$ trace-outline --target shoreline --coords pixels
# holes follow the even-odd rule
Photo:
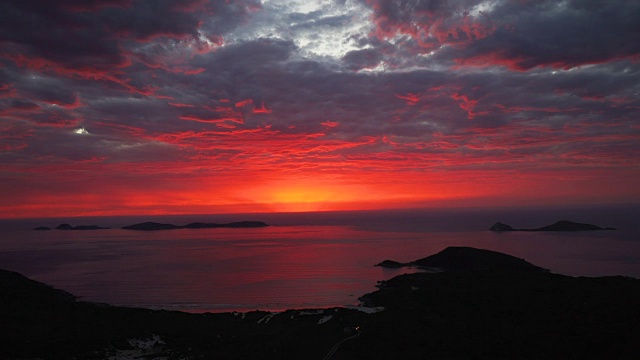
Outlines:
[[[353,338],[338,349],[341,358],[362,359],[420,358],[428,351],[430,357],[438,359],[487,357],[486,349],[492,349],[492,358],[504,360],[523,357],[546,358],[588,357],[633,358],[640,354],[636,341],[640,333],[637,322],[640,317],[640,280],[621,276],[588,278],[554,274],[512,256],[487,250],[464,247],[451,247],[415,262],[439,262],[444,272],[403,274],[379,283],[379,289],[361,296],[357,299],[374,311],[362,312],[362,308],[289,309],[278,313],[262,311],[191,314],[179,311],[156,310],[100,305],[78,301],[69,293],[29,279],[15,272],[0,271],[0,315],[4,320],[0,328],[7,336],[0,339],[0,348],[8,358],[36,359],[101,358],[122,359],[133,353],[151,355],[155,358],[220,358],[285,359],[320,358],[334,349],[343,339]],[[579,329],[579,333],[567,332],[567,328]],[[587,344],[599,344],[596,349]]]

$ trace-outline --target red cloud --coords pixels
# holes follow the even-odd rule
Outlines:
[[[206,69],[204,68],[190,69],[186,68],[181,71],[186,75],[195,75],[200,74],[206,71]]]
[[[453,67],[454,70],[469,66],[472,67],[483,67],[502,66],[514,71],[524,71],[528,70],[532,67],[525,65],[526,61],[525,57],[508,57],[500,50],[496,50],[473,56],[466,56],[453,59],[453,60],[457,65]]]
[[[320,124],[327,128],[332,128],[336,127],[340,125],[340,123],[338,122],[328,121],[328,120]]]
[[[266,107],[264,103],[264,101],[262,101],[260,105],[261,106],[254,106],[253,110],[251,111],[255,114],[268,114],[272,112],[272,110]],[[242,100],[235,103],[235,107],[238,108],[243,108],[254,104],[254,101],[251,99],[244,99],[246,100]]]
[[[184,108],[194,108],[197,106],[190,104],[178,103],[168,102],[168,104],[175,107]]]
[[[237,108],[241,108],[254,103],[252,99],[246,99],[235,103],[235,105]]]
[[[488,112],[479,112],[481,113],[473,112],[478,103],[478,100],[471,100],[467,95],[456,93],[455,92],[452,96],[453,99],[460,101],[459,107],[466,111],[468,115],[468,120],[472,120],[478,115],[486,115]]]
[[[396,94],[395,96],[398,98],[405,100],[406,100],[406,104],[411,106],[416,105],[419,101],[420,99],[417,94],[407,93],[407,95],[400,95]]]
[[[6,57],[12,60],[19,66],[26,67],[35,71],[39,71],[44,73],[53,72],[59,75],[71,78],[80,78],[88,80],[108,81],[120,85],[128,90],[132,93],[136,93],[148,96],[154,94],[154,89],[150,87],[144,88],[138,88],[128,83],[130,80],[122,77],[122,72],[117,68],[130,66],[130,60],[122,61],[117,67],[110,69],[105,68],[79,67],[74,67],[70,65],[58,63],[44,58],[39,58],[29,57],[22,55],[7,55]]]
[[[446,7],[451,4],[444,2],[433,6],[425,2],[393,2],[382,0],[366,0],[374,10],[373,20],[376,25],[376,33],[378,38],[382,40],[393,38],[398,34],[410,35],[419,45],[426,52],[439,48],[443,45],[462,45],[488,37],[496,31],[496,26],[489,17],[481,13],[477,16],[472,16],[458,8],[456,12]]]
[[[260,106],[254,108],[253,111],[254,114],[269,114],[273,111],[271,109],[266,107],[263,100]]]
[[[195,116],[190,116],[184,115],[179,117],[181,118],[179,119],[184,120],[193,121],[207,123],[223,123],[227,121],[233,122],[236,123],[243,124],[244,122],[242,118],[227,117],[223,118],[203,118]]]

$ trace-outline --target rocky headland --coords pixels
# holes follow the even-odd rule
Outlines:
[[[327,356],[338,359],[639,359],[640,317],[640,280],[626,277],[576,278],[552,273],[518,258],[490,251],[458,246],[412,262],[439,269],[439,272],[423,272],[398,276],[379,283],[379,289],[360,298],[364,305],[383,311],[364,312],[349,308],[290,310],[278,313],[256,311],[244,313],[194,314],[180,312],[119,307],[83,302],[68,293],[28,279],[14,272],[0,270],[0,359],[136,359],[320,359]]]
[[[402,263],[391,260],[386,260],[374,266],[378,266],[391,268],[410,267],[416,267],[433,272],[481,272],[494,271],[507,272],[511,271],[524,272],[549,272],[549,270],[536,266],[522,259],[498,252],[470,247],[449,247],[444,250],[436,254],[407,263]]]
[[[221,223],[210,223],[194,222],[183,226],[171,224],[152,222],[146,222],[122,227],[122,229],[131,230],[139,230],[146,231],[161,230],[184,229],[222,228],[257,228],[270,226],[262,221],[239,221],[241,222]]]
[[[606,227],[601,227],[594,225],[590,224],[578,223],[570,221],[565,220],[561,220],[553,224],[538,228],[532,229],[518,229],[506,224],[499,222],[496,223],[489,228],[489,230],[498,232],[515,231],[528,231],[532,232],[537,231],[588,231],[611,230],[615,230],[614,228]]]

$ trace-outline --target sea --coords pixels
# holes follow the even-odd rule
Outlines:
[[[596,207],[432,209],[295,213],[272,213],[61,218],[0,220],[0,268],[18,272],[32,279],[69,292],[81,300],[112,305],[193,312],[273,311],[358,305],[360,296],[376,290],[377,283],[404,273],[421,271],[415,268],[390,269],[373,266],[386,259],[408,262],[434,254],[450,246],[467,246],[498,251],[518,257],[556,273],[574,276],[624,276],[640,278],[640,204]],[[222,223],[243,220],[264,221],[271,226],[262,228],[225,228],[148,231],[122,230],[122,226],[151,221],[181,225],[196,221]],[[498,220],[517,228],[538,228],[559,220],[566,220],[617,228],[611,231],[565,232],[492,232],[487,229]],[[55,227],[62,223],[105,226],[111,229],[78,231],[66,230],[34,231],[37,226]]]

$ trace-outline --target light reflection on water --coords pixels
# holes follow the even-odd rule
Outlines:
[[[249,229],[189,229],[149,232],[139,232],[116,229],[87,231],[46,231],[14,230],[5,232],[0,240],[0,268],[17,271],[31,278],[71,292],[85,300],[121,305],[173,309],[197,312],[208,311],[282,310],[289,308],[327,307],[356,304],[359,296],[374,290],[376,282],[416,269],[391,270],[372,266],[386,258],[406,262],[433,254],[449,246],[471,246],[505,252],[556,272],[576,276],[626,275],[640,278],[640,242],[618,232],[540,233],[495,233],[488,231],[374,231],[344,226],[316,226],[299,225]]]

